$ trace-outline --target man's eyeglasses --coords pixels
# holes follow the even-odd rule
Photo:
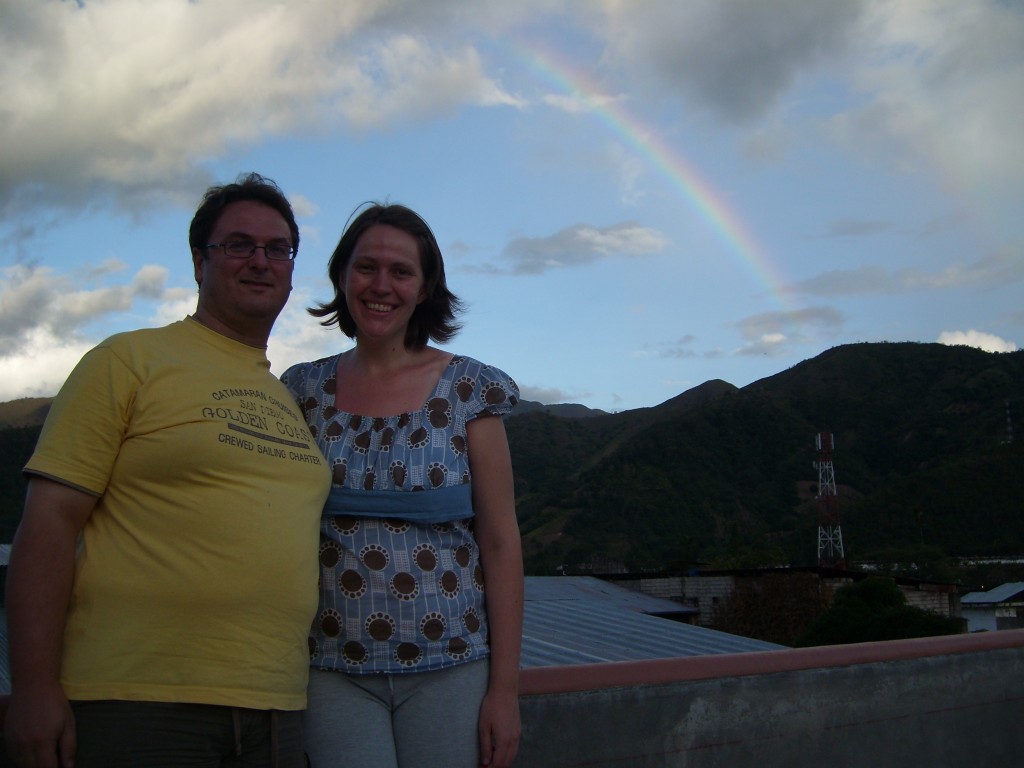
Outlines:
[[[295,258],[297,251],[290,246],[282,243],[276,243],[263,246],[244,241],[231,241],[231,242],[208,244],[205,248],[221,248],[227,257],[240,259],[252,257],[258,248],[262,248],[268,259],[280,261],[289,261]]]

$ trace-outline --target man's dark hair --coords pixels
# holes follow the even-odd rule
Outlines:
[[[292,238],[292,246],[297,252],[299,244],[299,231],[291,205],[275,182],[254,172],[241,174],[234,183],[210,187],[205,193],[201,203],[192,220],[189,231],[189,244],[191,249],[203,250],[209,243],[209,239],[224,209],[229,205],[237,202],[252,201],[260,203],[277,211],[285,220],[290,230]]]
[[[406,232],[416,240],[419,250],[426,297],[414,310],[406,330],[405,347],[425,346],[430,339],[440,343],[450,340],[462,327],[454,318],[462,309],[462,302],[447,288],[442,254],[430,227],[417,213],[405,206],[397,204],[368,203],[366,207],[348,226],[329,260],[328,275],[335,292],[334,299],[328,303],[321,303],[306,310],[313,316],[327,318],[320,323],[328,327],[335,324],[350,338],[356,338],[357,328],[339,285],[358,240],[370,227],[381,225],[387,225]]]

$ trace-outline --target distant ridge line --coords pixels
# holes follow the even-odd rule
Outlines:
[[[35,398],[22,398],[8,402],[0,403],[0,428],[9,428],[41,426],[44,422],[54,398],[33,397]]]

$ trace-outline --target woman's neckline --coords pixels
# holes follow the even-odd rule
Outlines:
[[[369,404],[365,407],[343,405],[340,399],[346,387],[343,370],[345,353],[339,353],[335,361],[335,371],[336,385],[333,405],[337,412],[348,416],[372,419],[392,419],[416,413],[424,409],[433,397],[456,356],[451,353],[430,347],[433,353],[429,359],[420,364],[420,368],[429,373],[429,385],[422,385],[417,389],[416,384],[408,385],[408,372],[396,371],[384,378],[394,379],[398,386],[408,386],[411,393],[400,394],[395,398],[402,403],[393,407],[373,404],[388,399],[378,397],[381,391],[393,388],[384,380],[374,383],[360,382],[356,385],[366,391],[356,393],[355,400],[364,399]]]

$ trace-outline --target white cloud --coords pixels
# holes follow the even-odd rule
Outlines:
[[[832,221],[826,228],[826,237],[859,237],[877,234],[891,228],[891,222],[874,219],[860,219],[851,217]]]
[[[145,265],[138,271],[133,279],[131,289],[135,295],[153,299],[159,299],[165,294],[168,277],[168,271],[165,267],[154,265]]]
[[[1007,250],[966,264],[953,264],[933,272],[912,268],[889,269],[881,266],[864,266],[846,270],[832,270],[796,284],[791,288],[803,293],[826,296],[869,294],[898,294],[919,291],[945,290],[966,287],[980,288],[984,289],[1010,285],[1024,280],[1024,261]]]
[[[1015,343],[1003,339],[995,335],[971,329],[967,331],[944,331],[939,335],[938,343],[953,346],[971,346],[989,352],[1016,352],[1018,348]]]
[[[94,205],[106,194],[128,207],[141,207],[178,194],[187,198],[211,182],[202,163],[228,148],[254,145],[274,136],[331,130],[384,128],[397,121],[443,114],[461,105],[519,105],[484,70],[477,51],[469,45],[428,44],[430,23],[440,30],[457,8],[438,4],[432,22],[429,13],[416,25],[401,12],[402,3],[341,3],[319,0],[283,5],[224,0],[214,3],[184,3],[177,0],[96,1],[83,4],[53,2],[0,4],[0,79],[6,86],[0,109],[0,146],[4,146],[4,165],[0,180],[0,213],[11,214],[41,203],[59,206]]]
[[[23,397],[52,397],[57,393],[74,366],[94,344],[75,337],[69,338],[55,334],[51,328],[36,327],[24,334],[24,342],[16,353],[0,356],[0,403]]]
[[[788,354],[790,350],[787,345],[789,339],[783,334],[779,333],[763,334],[760,338],[752,340],[735,350],[734,354],[741,356],[763,356],[774,357]]]
[[[0,355],[7,354],[19,348],[24,342],[23,335],[48,319],[47,305],[54,293],[55,279],[51,271],[46,269],[17,266],[3,270],[4,280],[0,290]]]
[[[688,334],[674,341],[663,346],[659,353],[659,357],[680,359],[696,357],[698,353],[692,348],[697,340],[693,334]]]
[[[91,282],[122,272],[125,266],[116,260],[108,260],[99,265],[81,264],[75,273],[61,274],[46,267],[17,265],[0,270],[3,279],[0,283],[0,401],[29,396],[54,396],[82,355],[108,334],[103,328],[106,320],[125,316],[141,301],[160,301],[151,325],[160,325],[183,317],[195,309],[195,290],[166,287],[168,269],[153,265],[143,266],[123,284],[90,288]]]
[[[299,219],[309,218],[315,216],[320,210],[319,206],[308,198],[298,193],[289,193],[288,198],[296,218]]]
[[[645,256],[661,251],[667,244],[666,238],[659,232],[631,221],[603,228],[580,224],[569,227],[551,236],[542,238],[520,238],[512,241],[503,250],[501,263],[488,265],[487,270],[494,272],[510,272],[516,274],[539,274],[551,269],[572,267],[590,263],[604,258]]]
[[[76,317],[66,313],[61,321],[11,329],[0,344],[0,402],[22,397],[55,395],[74,366],[84,354],[103,339],[82,334],[70,320],[81,322],[123,310],[122,306],[109,306],[105,312],[102,304],[113,296],[126,297],[131,290],[127,285],[112,289],[80,292],[68,300],[67,305],[79,309]],[[336,329],[325,329],[304,310],[311,301],[310,293],[296,289],[278,320],[268,345],[268,355],[275,375],[279,375],[292,364],[329,355],[348,348],[353,343]],[[158,327],[180,320],[196,310],[196,293],[194,289],[174,288],[160,292],[160,302],[146,321],[133,327]],[[39,269],[33,276],[53,290],[52,275]],[[139,271],[134,282],[146,284],[146,273],[159,272],[162,268],[146,267]],[[19,307],[34,294],[28,289],[14,292],[20,298]],[[0,294],[0,304],[6,312],[8,303],[4,294]]]
[[[609,148],[609,154],[613,165],[617,170],[620,183],[620,192],[619,199],[624,206],[634,207],[642,203],[645,194],[639,183],[646,169],[645,162],[633,153],[625,152],[620,144],[612,144]]]
[[[80,340],[79,331],[84,324],[131,309],[137,299],[173,300],[178,297],[180,289],[168,291],[166,287],[168,272],[163,266],[145,265],[125,284],[95,288],[81,287],[75,275],[59,274],[46,267],[17,265],[1,269],[4,279],[0,292],[0,358],[16,357],[20,359],[42,340],[56,339],[58,348],[68,346],[78,350]],[[111,262],[105,268],[97,269],[84,264],[80,271],[87,277],[108,273]]]
[[[845,318],[839,311],[829,307],[809,307],[798,310],[765,312],[745,318],[736,325],[746,342],[733,353],[743,356],[767,355],[774,356],[790,353],[793,345],[818,342],[823,338],[832,338],[842,327]]]
[[[918,164],[942,169],[953,184],[968,188],[1017,182],[1024,167],[1024,148],[1019,139],[1019,126],[1024,123],[1024,103],[1016,94],[1024,93],[1024,17],[1018,4],[984,1],[948,3],[938,0],[893,3],[886,0],[874,0],[870,20],[859,33],[858,56],[849,76],[851,84],[861,93],[861,105],[833,117],[829,124],[834,136],[854,150],[879,158],[894,168],[908,169]]]
[[[586,45],[598,48],[600,73],[615,96],[550,96],[547,103],[569,111],[601,109],[625,92],[657,89],[659,102],[702,106],[723,119],[758,131],[771,123],[773,155],[789,128],[777,113],[793,108],[786,96],[821,83],[860,91],[859,107],[823,117],[835,137],[886,158],[931,157],[967,183],[1017,178],[1024,163],[1024,144],[1017,138],[1024,113],[1024,16],[1011,4],[985,0],[971,2],[862,0],[820,4],[797,0],[708,0],[586,3],[558,0],[511,3],[481,0],[468,15],[459,1],[339,3],[329,0],[284,4],[223,0],[213,3],[185,3],[178,0],[97,0],[90,2],[0,3],[0,78],[6,89],[0,108],[0,145],[6,150],[0,181],[0,215],[23,212],[33,205],[86,206],[111,198],[128,207],[142,207],[173,198],[184,201],[210,183],[207,160],[281,136],[376,130],[450,114],[464,106],[521,108],[525,101],[501,84],[502,71],[489,72],[480,51],[533,27],[572,25]],[[738,138],[766,152],[765,135]]]
[[[835,140],[891,169],[938,168],[951,183],[967,188],[1017,183],[1024,166],[1024,144],[1018,138],[1024,119],[1024,18],[1019,3],[979,0],[951,3],[944,0],[859,0],[826,3],[797,0],[695,0],[640,3],[610,0],[605,3],[603,72],[609,80],[630,84],[632,89],[657,87],[662,98],[674,99],[685,109],[698,105],[725,122],[760,132],[769,126],[776,141],[765,143],[765,135],[742,134],[738,141],[765,158],[783,147],[777,140],[790,134],[788,124],[800,111],[806,92],[820,86],[853,94],[855,107],[837,98],[835,105],[845,105],[818,117]]]
[[[520,385],[522,399],[546,404],[577,403],[592,396],[591,392],[569,392],[558,388],[538,386]]]
[[[865,3],[861,0],[827,3],[785,0],[766,3],[761,0],[693,0],[668,2],[608,2],[606,39],[609,58],[621,66],[653,75],[666,91],[675,91],[729,121],[747,122],[761,117],[774,107],[781,94],[794,86],[801,76],[841,53],[848,45]]]
[[[181,319],[195,312],[197,304],[197,289],[176,288],[167,290],[164,294],[160,303],[148,319],[148,326],[153,327],[160,327]]]
[[[522,102],[504,91],[484,74],[481,60],[474,48],[466,47],[450,52],[435,49],[418,37],[402,34],[382,42],[358,61],[358,73],[336,96],[336,106],[342,116],[354,129],[362,131],[382,128],[402,120],[419,119],[448,112],[463,104],[486,106],[521,106]]]
[[[618,100],[614,97],[596,93],[590,94],[574,93],[567,94],[547,94],[540,99],[547,105],[571,114],[582,114],[606,108]]]
[[[279,376],[291,365],[328,356],[352,347],[353,342],[335,326],[328,329],[320,325],[320,320],[309,315],[305,308],[314,303],[313,293],[297,286],[293,291],[285,308],[277,319],[269,341],[267,353],[274,374]]]

